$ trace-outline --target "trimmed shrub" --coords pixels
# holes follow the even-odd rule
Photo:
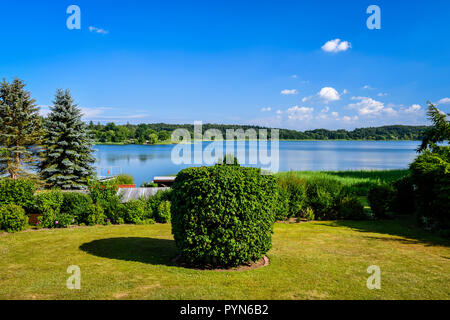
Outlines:
[[[87,218],[90,213],[91,207],[93,202],[90,196],[86,194],[78,192],[63,192],[63,202],[60,211],[63,213],[71,215],[75,219],[75,223],[79,224],[83,223],[88,224]]]
[[[142,223],[146,218],[150,218],[146,215],[147,211],[146,203],[144,201],[140,200],[135,200],[133,199],[124,204],[122,208],[123,212],[123,218],[125,223],[138,224]]]
[[[89,225],[105,225],[106,223],[106,216],[104,213],[104,209],[98,204],[91,204],[89,208],[88,209],[88,213],[86,219],[86,224]]]
[[[34,194],[37,190],[37,186],[35,181],[30,179],[20,179],[2,178],[0,181],[0,205],[7,204],[15,204],[20,206],[28,210],[28,209],[32,208],[34,201]]]
[[[158,209],[155,215],[155,220],[159,223],[167,223],[170,221],[171,217],[171,202],[169,201],[163,201],[159,203]]]
[[[415,191],[417,207],[417,215],[420,223],[429,230],[438,231],[442,234],[447,234],[450,227],[450,147],[438,147],[433,152],[428,150],[419,155],[414,162],[410,165],[412,181],[416,187]]]
[[[172,195],[172,232],[177,246],[186,262],[193,265],[222,266],[235,266],[261,259],[271,247],[271,237],[275,220],[274,211],[274,202],[276,194],[276,181],[274,177],[269,175],[262,175],[260,169],[243,167],[236,165],[218,165],[210,167],[196,167],[185,169],[178,173],[173,186]]]
[[[351,220],[363,220],[368,218],[367,216],[364,212],[364,208],[360,201],[355,196],[351,196],[347,195],[342,198],[339,204],[338,210],[340,219]]]
[[[393,198],[394,198],[395,194],[393,187],[387,184],[380,184],[382,185],[375,186],[370,189],[368,195],[368,199],[374,217],[378,219],[383,219],[388,217],[388,213],[391,211]]]
[[[24,230],[28,224],[28,218],[25,213],[25,210],[21,207],[17,205],[13,204],[7,204],[0,207],[0,229],[5,230],[8,232],[16,232]]]
[[[306,198],[305,202],[307,206],[313,209],[316,220],[334,220],[339,217],[338,206],[342,197],[345,196],[343,184],[336,180],[323,178],[313,178],[306,181]]]
[[[36,195],[35,200],[35,207],[40,215],[39,219],[40,223],[39,226],[42,227],[51,228],[55,227],[55,222],[60,212],[61,207],[63,203],[63,195],[62,191],[58,189],[53,189],[55,190],[41,192]]]
[[[392,211],[397,214],[404,215],[413,215],[415,210],[415,194],[414,185],[412,181],[411,176],[406,176],[400,179],[399,179],[393,183],[394,190],[395,192],[394,196],[392,200]]]

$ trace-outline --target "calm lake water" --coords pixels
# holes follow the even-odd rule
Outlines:
[[[299,170],[304,171],[308,170],[315,171],[325,170],[402,169],[407,168],[408,164],[417,156],[415,150],[419,145],[420,141],[279,141],[279,171]],[[175,164],[171,159],[172,150],[176,145],[95,145],[95,152],[97,172],[100,176],[120,173],[129,174],[133,176],[138,187],[143,181],[152,181],[154,176],[173,175],[185,167],[195,166],[191,164]],[[245,150],[248,160],[248,153],[256,149],[248,143],[234,143],[236,150]],[[205,142],[198,145],[197,152],[194,152],[194,145],[185,145],[186,148],[191,148],[192,152],[191,159],[196,154],[202,153],[200,149],[205,150],[212,142]],[[261,167],[261,163],[250,165]],[[268,147],[270,157],[270,143]]]

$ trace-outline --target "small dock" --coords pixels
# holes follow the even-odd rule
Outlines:
[[[174,176],[155,176],[153,180],[154,183],[158,184],[158,187],[170,187],[172,186],[174,182],[176,177]]]

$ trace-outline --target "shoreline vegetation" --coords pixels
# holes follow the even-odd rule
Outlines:
[[[364,139],[306,139],[279,139],[280,142],[325,142],[329,141],[333,142],[340,141],[356,141],[363,142],[361,141],[376,142],[386,142],[409,141],[415,141],[419,143],[422,141],[419,139],[388,139],[384,140]],[[120,146],[135,145],[149,146],[166,145],[189,144],[193,144],[197,141],[192,140],[188,142],[182,141],[178,142],[174,142],[170,140],[160,141],[154,144],[146,143],[119,142],[106,142],[94,141],[94,145],[116,145]],[[244,140],[240,139],[230,140],[225,139],[221,140],[215,140],[211,141],[201,140],[200,142],[210,143],[213,142],[226,142],[233,141],[237,142],[248,141],[261,141],[259,140],[254,140],[246,139]],[[272,141],[269,138],[268,142]]]
[[[202,124],[202,134],[209,130],[213,130],[220,133],[222,137],[227,137],[227,131],[232,129],[236,133],[234,141],[242,141],[243,136],[247,141],[252,139],[248,137],[247,133],[253,130],[255,134],[262,130],[267,130],[267,138],[270,142],[272,130],[279,130],[279,141],[419,141],[423,139],[423,134],[428,127],[426,126],[415,126],[395,125],[379,127],[359,128],[350,131],[342,129],[336,130],[319,129],[304,131],[243,125]],[[171,133],[178,129],[185,129],[190,135],[190,141],[183,141],[180,143],[192,143],[194,135],[194,125],[190,124],[179,125],[159,123],[133,125],[135,124],[118,125],[114,123],[101,124],[99,123],[95,124],[91,121],[88,125],[87,128],[91,134],[95,144],[120,145],[126,145],[130,144],[139,145],[155,145],[178,144],[171,140]],[[233,139],[225,139],[210,140],[213,141],[232,141]]]

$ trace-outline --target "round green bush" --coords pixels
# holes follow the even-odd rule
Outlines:
[[[28,223],[28,218],[25,213],[25,210],[21,207],[17,205],[13,204],[8,204],[0,206],[0,229],[5,230],[8,232],[16,232],[21,231],[25,229]]]
[[[274,202],[276,194],[276,181],[273,176],[261,174],[261,170],[256,168],[247,168],[236,165],[218,165],[210,167],[200,167],[184,169],[177,176],[173,185],[171,213],[172,231],[178,249],[186,262],[193,265],[226,267],[240,265],[261,259],[271,247],[271,237],[275,220],[274,207]]]
[[[93,202],[91,198],[88,194],[77,192],[63,192],[63,201],[60,210],[63,213],[71,215],[75,220],[75,224],[79,224],[83,223],[88,224],[87,218],[90,212],[91,208]]]
[[[0,205],[5,204],[14,204],[19,205],[23,208],[28,209],[32,208],[34,201],[34,194],[37,188],[36,181],[29,179],[22,179],[0,178]]]
[[[125,223],[134,224],[139,224],[147,218],[151,218],[146,214],[148,213],[146,209],[147,209],[146,203],[145,201],[137,200],[133,200],[133,199],[125,203],[122,207],[123,212],[122,215],[123,218]]]

